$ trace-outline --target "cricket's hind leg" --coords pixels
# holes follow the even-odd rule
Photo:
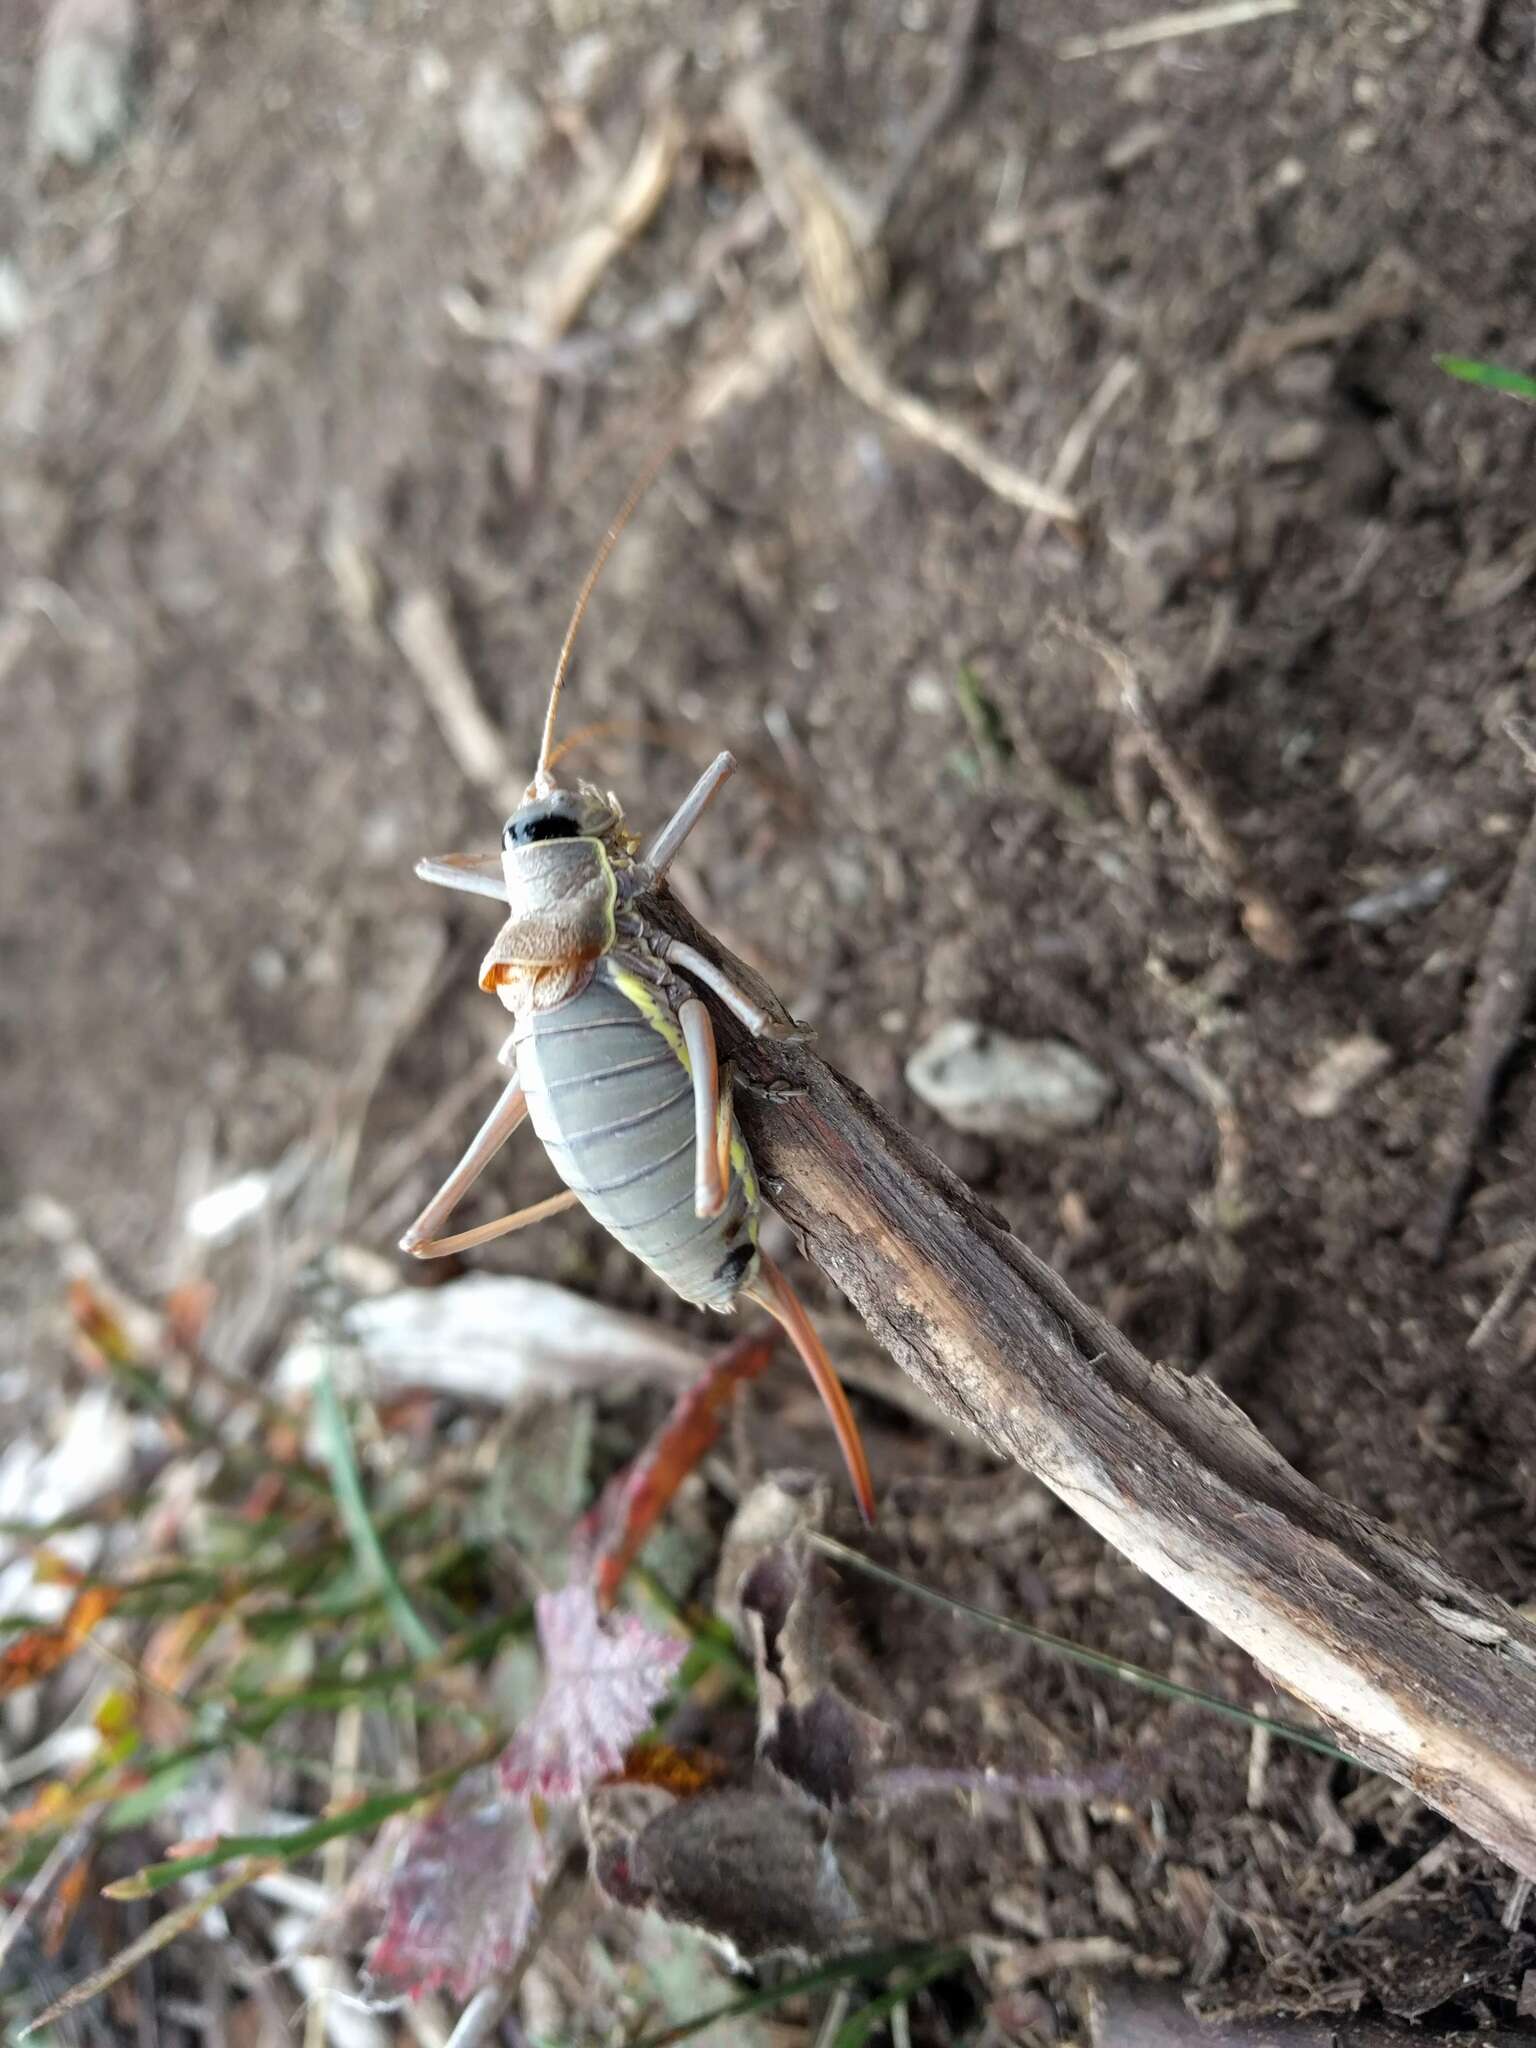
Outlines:
[[[876,1516],[875,1496],[866,1454],[848,1399],[824,1346],[797,1295],[775,1262],[760,1251],[757,1278],[741,1291],[779,1321],[806,1367],[828,1411],[853,1487],[855,1497],[865,1522],[872,1525]]]

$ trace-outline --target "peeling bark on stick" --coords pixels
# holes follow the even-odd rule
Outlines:
[[[1321,1493],[1294,1471],[1218,1388],[1151,1363],[1017,1239],[943,1165],[852,1084],[804,1048],[753,1043],[718,1009],[715,1028],[749,1084],[782,1083],[804,1092],[791,1101],[768,1102],[750,1086],[737,1089],[737,1110],[771,1199],[894,1358],[936,1402],[1039,1477],[1118,1549],[1254,1657],[1280,1686],[1308,1705],[1359,1761],[1397,1779],[1528,1877],[1536,1877],[1536,1630],[1505,1604],[1459,1579],[1430,1552]],[[661,921],[760,990],[762,982],[665,897]]]

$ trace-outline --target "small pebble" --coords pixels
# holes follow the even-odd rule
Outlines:
[[[1321,421],[1302,419],[1290,423],[1271,434],[1265,446],[1265,459],[1271,467],[1288,467],[1309,461],[1322,451],[1328,437],[1328,431]]]
[[[928,671],[921,671],[911,677],[907,686],[908,705],[915,712],[928,716],[946,714],[953,708],[954,700],[952,694],[938,677]]]
[[[482,64],[458,116],[459,136],[466,153],[486,177],[505,183],[514,182],[525,169],[541,139],[544,125],[540,110],[530,97],[492,64]]]
[[[0,341],[12,340],[26,326],[31,310],[31,295],[19,266],[9,256],[0,256]]]
[[[429,44],[417,50],[412,61],[410,80],[411,91],[419,100],[430,101],[438,98],[448,91],[452,83],[452,69],[447,59],[440,50]]]
[[[1393,1055],[1389,1046],[1369,1033],[1359,1033],[1333,1043],[1291,1093],[1292,1104],[1300,1114],[1312,1119],[1328,1119],[1336,1116],[1349,1096],[1384,1072],[1392,1064]]]
[[[1089,1127],[1101,1118],[1115,1091],[1112,1081],[1089,1059],[1069,1043],[1054,1039],[1017,1040],[970,1020],[953,1019],[940,1026],[906,1063],[906,1078],[914,1093],[958,1130],[992,1136],[1010,1135],[1038,1139]]]
[[[1124,172],[1156,152],[1168,138],[1171,131],[1166,123],[1159,121],[1146,121],[1132,125],[1107,150],[1104,157],[1105,168],[1114,174]]]
[[[248,962],[248,971],[252,980],[263,992],[272,993],[283,987],[288,977],[288,966],[281,952],[273,946],[261,946],[252,953]]]
[[[1433,907],[1446,893],[1455,877],[1455,869],[1448,865],[1437,865],[1392,887],[1360,897],[1343,909],[1343,916],[1353,922],[1374,926],[1387,925],[1402,915]]]
[[[560,80],[563,92],[576,103],[588,103],[610,67],[613,54],[612,39],[601,31],[595,30],[576,36],[562,51],[560,59]]]
[[[33,162],[40,165],[56,159],[77,170],[89,167],[121,141],[131,119],[131,75],[140,26],[136,0],[56,0],[44,30],[33,84],[28,141]]]

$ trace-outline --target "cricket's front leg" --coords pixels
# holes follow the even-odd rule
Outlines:
[[[636,882],[638,888],[648,888],[662,877],[718,790],[735,770],[737,764],[729,751],[722,751],[703,773],[673,815],[659,830],[644,850],[637,865]]]

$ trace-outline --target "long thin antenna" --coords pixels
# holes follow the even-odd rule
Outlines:
[[[561,647],[553,679],[539,754],[530,793],[541,797],[549,792],[551,759],[558,704],[569,665],[574,642],[592,594],[617,541],[644,495],[679,445],[691,422],[687,418],[672,427],[651,455],[602,540],[578,594],[573,613]]]
[[[620,718],[591,723],[566,736],[551,752],[544,766],[551,772],[571,751],[599,739],[621,738],[643,742],[676,752],[685,752],[696,736],[680,726],[640,720]]]

